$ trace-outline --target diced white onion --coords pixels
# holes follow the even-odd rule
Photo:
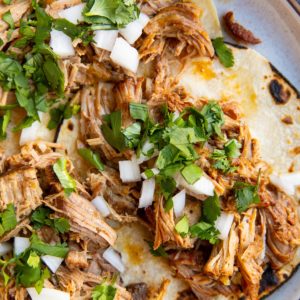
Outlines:
[[[138,51],[122,38],[117,38],[117,39],[111,53],[110,57],[112,61],[130,71],[134,73],[136,73],[139,63],[139,55]]]
[[[93,33],[95,34],[94,36],[95,46],[99,48],[104,49],[108,51],[112,51],[113,48],[115,43],[118,36],[118,30],[97,30]]]
[[[119,165],[120,177],[123,182],[137,182],[141,180],[140,168],[136,160],[127,160],[125,161],[119,161]]]
[[[71,38],[61,31],[56,30],[52,28],[51,33],[50,46],[57,55],[63,58],[75,55],[75,51],[73,47]]]
[[[120,29],[120,33],[130,44],[134,44],[137,39],[142,35],[143,28],[139,20],[135,20],[127,25],[125,28]]]
[[[22,130],[19,143],[21,146],[29,142],[31,142],[37,140],[49,141],[53,141],[54,136],[55,134],[55,130],[49,130],[47,127],[50,118],[48,113],[38,112],[39,117],[41,121],[37,121],[33,122],[31,126],[23,129]]]
[[[74,24],[79,24],[77,23],[83,21],[83,17],[82,13],[85,6],[86,5],[82,3],[63,10],[58,13],[59,17],[67,19],[70,22]]]
[[[123,273],[125,270],[124,264],[123,263],[121,257],[118,252],[117,252],[111,247],[109,247],[109,248],[105,250],[103,254],[103,258],[119,271],[121,273]]]
[[[139,16],[138,20],[142,27],[143,28],[147,25],[150,20],[150,18],[148,17],[149,16],[141,12]]]
[[[152,179],[144,180],[142,185],[141,196],[139,200],[139,208],[143,208],[147,207],[151,205],[154,199],[155,185],[155,180],[154,178],[150,178]]]
[[[43,255],[45,256],[41,256],[41,258],[43,261],[49,268],[53,273],[56,273],[57,270],[63,261],[64,259],[62,258],[49,255]]]
[[[146,15],[142,13],[141,13],[138,19],[128,24],[125,28],[121,29],[120,28],[120,33],[130,44],[134,44],[137,39],[142,35],[143,29],[147,24],[149,21],[149,17]]]
[[[193,184],[191,184],[187,183],[185,179],[183,178],[181,174],[177,174],[175,177],[175,181],[176,181],[178,185],[184,188],[188,191],[195,194],[199,195],[204,194],[202,195],[213,196],[214,194],[214,186],[212,182],[204,175],[197,181]]]
[[[278,175],[274,175],[274,174],[270,176],[270,180],[271,182],[282,190],[289,195],[294,195],[296,192],[296,187],[300,186],[300,172],[294,172],[292,173],[287,173]]]
[[[96,196],[92,201],[91,203],[94,205],[101,214],[103,217],[107,217],[110,213],[110,210],[108,205],[106,201],[103,197],[104,196]]]
[[[13,248],[11,243],[7,242],[2,242],[4,243],[0,243],[0,256],[6,255],[7,253],[11,252]]]
[[[224,240],[227,238],[231,228],[233,222],[234,216],[233,214],[227,213],[222,211],[220,215],[215,222],[215,228],[219,230],[220,232],[219,238],[222,240]]]
[[[184,189],[178,193],[174,196],[173,197],[173,207],[175,216],[178,217],[182,216],[184,211],[186,200],[186,192]]]
[[[158,174],[159,174],[160,170],[159,172],[159,169],[155,168],[151,168],[153,169],[149,169],[153,172],[154,176]],[[148,179],[144,171],[141,175],[143,179]]]
[[[43,288],[40,294],[38,294],[35,288],[27,288],[27,291],[30,296],[32,300],[70,300],[70,294],[59,290],[51,289],[47,288]]]
[[[15,256],[19,255],[20,254],[26,250],[30,247],[30,242],[29,238],[19,237],[15,237],[14,240],[14,252]]]

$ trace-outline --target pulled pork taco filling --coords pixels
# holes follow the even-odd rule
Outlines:
[[[194,96],[178,82],[188,60],[201,57],[208,61],[218,60],[227,69],[234,65],[233,53],[221,37],[211,40],[200,20],[202,10],[192,1],[142,1],[108,0],[68,1],[4,0],[0,7],[0,220],[0,299],[91,299],[95,300],[130,299],[165,299],[170,279],[161,280],[160,286],[150,286],[144,278],[130,284],[124,283],[123,276],[128,270],[116,245],[121,229],[132,224],[140,224],[148,234],[146,251],[167,264],[173,276],[183,282],[184,288],[174,299],[213,299],[220,295],[233,299],[260,299],[285,279],[282,269],[293,261],[300,243],[300,226],[294,194],[296,185],[284,185],[282,178],[272,177],[272,166],[261,158],[258,140],[252,137],[239,103],[233,99],[217,100]]]

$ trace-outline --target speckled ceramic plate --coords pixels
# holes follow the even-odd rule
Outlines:
[[[259,37],[263,42],[253,48],[266,57],[294,86],[299,92],[300,88],[300,18],[299,11],[300,5],[298,0],[284,1],[286,0],[215,0],[220,20],[224,13],[230,10],[234,11],[236,20],[239,21]],[[300,300],[300,267],[290,279],[286,283],[266,299],[270,300]],[[231,42],[235,42],[227,35],[224,31],[225,40]]]

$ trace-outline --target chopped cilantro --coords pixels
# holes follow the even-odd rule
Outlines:
[[[79,154],[87,161],[93,166],[99,170],[99,171],[103,171],[104,169],[104,165],[101,160],[99,154],[94,152],[91,149],[87,148],[82,148],[78,150]]]
[[[182,236],[184,237],[188,234],[189,230],[189,221],[186,215],[184,215],[178,222],[175,226],[175,230]]]
[[[3,116],[0,117],[0,141],[6,139],[7,133],[6,133],[8,125],[10,121],[11,117],[11,110],[6,110],[6,111]]]
[[[193,184],[198,180],[200,179],[203,173],[202,169],[198,166],[195,164],[191,164],[189,165],[188,165],[181,170],[181,173],[182,175],[189,184]]]
[[[3,3],[9,5],[7,4],[11,4],[12,0],[3,0]]]
[[[62,186],[64,189],[66,195],[68,196],[73,192],[75,191],[76,187],[76,182],[67,171],[67,162],[65,158],[59,158],[55,164],[53,165],[53,169]]]
[[[161,244],[156,250],[154,250],[154,246],[153,242],[147,241],[148,244],[150,249],[150,252],[153,256],[158,257],[168,257],[168,255],[166,251]]]
[[[238,212],[240,213],[248,209],[248,207],[252,204],[256,204],[260,203],[260,199],[258,193],[258,184],[256,185],[252,185],[247,183],[241,182],[236,182],[234,186],[235,197],[236,199],[236,204]]]
[[[101,128],[103,135],[108,143],[115,148],[120,151],[123,151],[126,147],[125,142],[125,138],[122,132],[121,125],[122,120],[122,116],[121,111],[117,111],[105,116],[104,119],[105,123],[101,126]]]
[[[211,244],[215,244],[219,241],[218,237],[220,233],[214,226],[213,224],[210,224],[203,221],[200,222],[191,226],[190,228],[190,232],[192,236],[192,237],[196,237],[202,240],[208,240]]]
[[[2,20],[8,24],[9,25],[10,29],[14,29],[15,27],[13,18],[11,14],[10,10],[6,12],[2,15]]]
[[[112,300],[114,299],[117,292],[117,288],[112,285],[105,282],[102,283],[94,287],[92,291],[92,300]]]
[[[140,140],[141,128],[141,124],[138,122],[136,122],[132,124],[123,131],[123,135],[125,136],[125,142],[127,147],[132,149],[136,147],[139,144]]]
[[[47,128],[51,130],[57,128],[61,122],[65,119],[69,119],[74,115],[75,115],[79,112],[80,108],[80,106],[75,104],[76,105],[70,105],[68,102],[66,105],[62,104],[50,110],[50,119],[48,123]]]
[[[60,233],[64,233],[69,231],[70,227],[69,221],[67,219],[63,218],[50,218],[50,215],[53,211],[49,208],[41,206],[35,210],[31,216],[31,222],[33,226],[35,229],[39,229],[43,226],[46,225],[56,230],[56,232]]]
[[[30,239],[30,244],[31,242],[30,248],[35,251],[42,255],[49,255],[57,257],[65,258],[67,255],[69,251],[67,244],[63,243],[64,244],[59,244],[51,245],[44,242],[40,240],[38,236],[35,234],[33,234]]]
[[[134,103],[130,103],[129,105],[130,113],[131,117],[136,120],[140,120],[145,122],[148,117],[148,106],[145,104]]]
[[[224,42],[223,38],[221,37],[220,37],[213,40],[212,41],[214,47],[217,55],[218,56],[221,63],[227,68],[232,67],[234,64],[234,57],[232,51]]]
[[[84,12],[84,20],[88,23],[93,24],[92,29],[113,29],[120,28],[124,27],[131,22],[137,19],[139,15],[139,10],[137,6],[134,1],[122,0],[88,0]]]
[[[220,201],[218,196],[215,192],[214,196],[208,197],[203,203],[203,216],[205,220],[206,221],[212,224],[213,224],[220,215],[221,211],[220,205]]]
[[[227,156],[227,157],[232,158],[238,158],[240,155],[240,150],[242,146],[236,139],[231,139],[224,145],[224,149]]]
[[[14,205],[12,204],[8,204],[6,208],[3,212],[0,213],[0,235],[1,237],[4,233],[9,231],[15,228],[17,224],[17,222]]]

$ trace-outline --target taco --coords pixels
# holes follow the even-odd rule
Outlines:
[[[263,57],[252,49],[224,43],[220,24],[212,1],[178,1],[174,0],[128,1],[123,0],[53,1],[5,0],[0,6],[0,32],[1,42],[0,63],[1,111],[0,124],[0,256],[0,299],[91,299],[95,300],[130,299],[260,299],[274,291],[292,275],[300,261],[299,187],[300,183],[300,93]]]

